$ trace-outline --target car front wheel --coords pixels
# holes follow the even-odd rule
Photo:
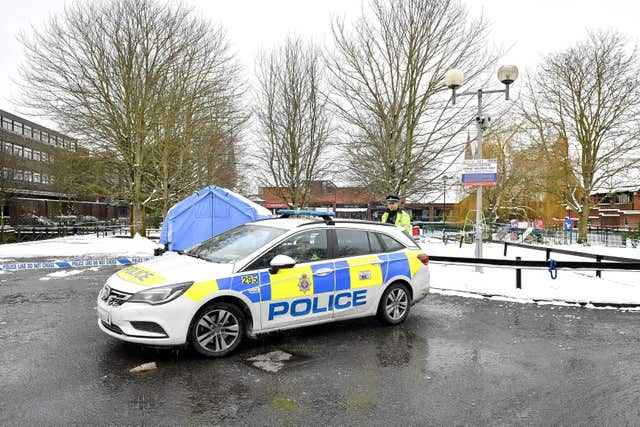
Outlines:
[[[378,312],[378,317],[384,324],[395,325],[403,322],[409,314],[410,308],[410,294],[406,285],[399,283],[394,283],[385,290],[380,301]]]
[[[223,302],[215,302],[215,301],[202,308],[194,317],[189,334],[191,346],[196,352],[209,357],[223,357],[234,351],[239,345],[244,338],[245,330],[245,322],[244,317],[240,309],[235,305]]]

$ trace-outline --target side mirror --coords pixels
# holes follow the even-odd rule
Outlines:
[[[282,268],[292,268],[296,263],[294,259],[286,255],[277,255],[271,260],[270,264],[271,268],[269,270],[270,274],[275,274]]]

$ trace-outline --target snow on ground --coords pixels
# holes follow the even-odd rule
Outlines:
[[[13,260],[23,258],[36,258],[40,257],[55,258],[79,258],[125,256],[152,256],[156,243],[151,240],[136,235],[133,239],[118,237],[97,237],[93,235],[84,235],[80,236],[70,236],[46,240],[8,244],[0,245],[0,261]]]
[[[92,270],[95,271],[95,267],[91,269],[79,270],[59,270],[52,273],[47,274],[46,276],[39,279],[39,280],[44,281],[49,280],[52,278],[62,278],[76,275],[80,274],[84,271],[88,270]]]
[[[438,263],[431,261],[430,266],[432,291],[449,295],[463,295],[469,297],[479,297],[491,295],[513,301],[530,302],[550,301],[555,304],[575,303],[622,304],[640,304],[640,272],[602,272],[602,279],[595,277],[595,272],[582,271],[578,272],[558,270],[556,280],[552,280],[547,270],[522,270],[522,289],[516,289],[515,269],[484,267],[482,273],[476,272],[474,267]],[[88,236],[73,236],[41,241],[0,245],[0,258],[13,259],[42,257],[59,259],[152,256],[157,243],[149,239],[137,236],[132,239],[113,237]],[[475,245],[464,243],[461,249],[458,243],[452,242],[446,245],[440,240],[431,238],[420,244],[428,255],[474,257]],[[602,246],[563,245],[556,247],[562,249],[640,259],[640,248],[609,248]],[[508,246],[507,259],[514,259],[519,255],[524,260],[545,260],[545,252]],[[503,259],[503,244],[484,243],[483,254],[485,258]],[[46,275],[43,279],[60,278],[80,273],[85,270],[60,270]],[[595,261],[591,259],[552,253],[551,258],[557,260],[572,260]]]
[[[483,267],[483,272],[476,272],[474,267],[445,264],[431,261],[430,266],[432,291],[445,294],[458,294],[495,295],[522,302],[549,301],[577,303],[620,304],[640,304],[640,272],[602,272],[602,278],[595,278],[595,272],[558,270],[556,280],[552,279],[548,270],[522,270],[522,289],[516,289],[516,271],[511,268],[501,268]],[[519,256],[524,260],[545,260],[545,252],[508,246],[507,257],[503,256],[504,245],[485,243],[483,247],[483,258],[514,259]],[[420,243],[427,254],[435,256],[474,257],[475,244],[464,244],[460,248],[458,243],[443,244],[440,240],[428,239],[427,243]],[[577,245],[565,246],[559,248],[575,251],[619,256],[640,259],[640,249],[624,249],[595,246],[587,247]],[[567,260],[596,261],[592,259],[552,253],[551,258],[557,260]]]

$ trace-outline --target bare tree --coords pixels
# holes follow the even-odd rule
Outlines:
[[[324,172],[323,156],[330,142],[332,131],[327,105],[327,96],[322,92],[324,75],[320,49],[310,43],[304,43],[299,39],[288,39],[283,46],[274,50],[268,55],[261,56],[258,62],[258,72],[259,86],[256,102],[255,112],[259,127],[259,136],[261,144],[260,160],[268,175],[267,180],[277,187],[283,200],[290,200],[296,208],[305,206],[311,181],[321,178]]]
[[[336,20],[332,27],[337,52],[330,57],[331,81],[338,96],[334,104],[345,125],[345,158],[351,178],[378,195],[392,193],[420,195],[464,153],[464,143],[455,138],[468,124],[467,120],[461,122],[457,114],[466,104],[451,108],[443,81],[444,73],[451,68],[463,69],[468,82],[472,82],[497,58],[486,51],[487,23],[483,20],[471,21],[465,8],[458,0],[371,0],[371,18],[366,14],[356,22],[351,33],[343,22]]]
[[[224,34],[183,6],[160,4],[150,0],[108,0],[104,2],[77,3],[67,8],[60,19],[52,19],[46,29],[21,38],[27,57],[25,66],[21,69],[27,106],[50,116],[70,132],[80,136],[94,148],[111,154],[120,164],[125,175],[126,197],[132,208],[132,232],[144,232],[144,205],[155,196],[169,198],[169,175],[190,169],[168,164],[182,160],[178,155],[196,138],[204,133],[202,128],[208,126],[206,112],[213,108],[210,102],[215,101],[237,69],[231,65]]]
[[[538,70],[535,78],[529,85],[528,102],[525,107],[525,116],[530,126],[537,134],[537,140],[544,142],[545,147],[553,147],[556,141],[566,141],[567,147],[566,161],[559,167],[564,179],[558,180],[559,192],[567,205],[579,213],[579,242],[586,242],[589,217],[591,205],[590,194],[611,180],[623,178],[625,172],[640,163],[640,122],[637,117],[640,112],[640,66],[637,49],[630,49],[623,36],[614,32],[594,32],[584,41],[560,53],[548,56]]]
[[[222,33],[215,36],[219,43],[215,47],[219,52],[210,52],[209,61],[201,61],[201,49],[191,49],[180,59],[172,64],[173,72],[162,101],[162,122],[153,127],[155,143],[152,150],[152,167],[150,182],[159,184],[152,188],[157,194],[153,200],[161,202],[160,212],[163,217],[174,203],[203,186],[215,183],[222,186],[233,187],[237,175],[235,153],[238,142],[248,116],[241,108],[240,100],[245,92],[240,87],[239,68],[226,53],[226,47],[223,43]],[[202,80],[195,86],[189,75],[205,73],[205,69],[217,71],[209,80]]]

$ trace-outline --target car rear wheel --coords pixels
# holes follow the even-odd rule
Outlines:
[[[398,283],[394,283],[385,290],[380,301],[378,312],[378,317],[382,323],[390,325],[395,325],[403,322],[409,314],[411,297],[408,289],[405,284]]]
[[[189,334],[191,347],[197,352],[208,357],[223,357],[234,351],[239,345],[243,339],[245,334],[245,321],[241,310],[235,305],[223,302],[215,302],[215,301],[202,308],[196,315],[193,320]]]

